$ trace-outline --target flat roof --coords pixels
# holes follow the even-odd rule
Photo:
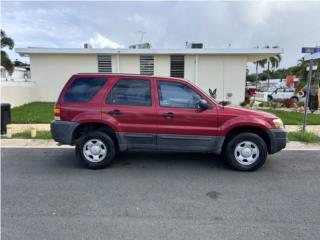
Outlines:
[[[113,55],[118,54],[138,54],[167,55],[177,54],[188,55],[243,55],[247,56],[247,61],[254,61],[272,56],[283,53],[283,48],[234,48],[214,49],[210,48],[196,49],[185,48],[183,49],[152,49],[154,48],[146,49],[121,49],[99,48],[53,48],[31,47],[26,48],[16,48],[15,51],[21,55],[26,56],[34,54],[109,54]]]

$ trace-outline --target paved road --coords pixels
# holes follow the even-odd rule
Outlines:
[[[320,233],[320,151],[287,151],[271,156],[265,166],[258,171],[250,173],[235,172],[227,169],[219,158],[210,155],[194,154],[172,154],[134,153],[121,155],[111,168],[102,170],[87,170],[74,159],[73,149],[2,149],[2,239],[32,240],[41,239],[139,239],[193,239],[278,239],[319,239]]]

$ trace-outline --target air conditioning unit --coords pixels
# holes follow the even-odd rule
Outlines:
[[[203,43],[198,43],[192,42],[190,43],[186,42],[186,44],[187,48],[196,49],[202,49],[204,47]]]
[[[130,45],[129,48],[132,49],[149,49],[151,48],[151,44],[147,42],[146,43],[142,43]]]
[[[84,43],[84,48],[92,48],[92,46],[88,43]]]

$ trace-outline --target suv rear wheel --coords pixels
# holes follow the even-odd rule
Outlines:
[[[78,159],[85,163],[86,166],[92,169],[104,168],[108,166],[112,162],[115,157],[116,151],[114,143],[112,139],[106,134],[102,132],[98,131],[94,131],[85,133],[77,140],[76,145],[76,155]]]
[[[256,134],[252,133],[242,133],[232,137],[226,144],[224,151],[224,157],[229,166],[234,169],[242,171],[250,171],[255,170],[261,167],[265,163],[267,156],[268,152],[267,151],[267,147],[264,141],[261,137]]]

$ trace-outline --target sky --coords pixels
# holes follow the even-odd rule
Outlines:
[[[1,27],[10,37],[14,39],[16,48],[27,47],[57,47],[74,48],[83,47],[83,43],[90,43],[93,47],[126,48],[131,44],[142,42],[150,42],[153,48],[185,48],[185,42],[203,42],[205,48],[253,48],[259,46],[278,46],[284,49],[280,68],[296,65],[298,59],[302,57],[301,47],[320,45],[320,1],[303,1],[297,2],[291,1],[211,2],[180,2],[146,2],[142,1],[134,2],[88,2],[84,1],[64,2],[30,2],[2,1],[1,12]],[[14,60],[18,58],[24,61],[29,61],[10,51],[10,57]],[[250,72],[254,69],[252,65],[249,65]]]

